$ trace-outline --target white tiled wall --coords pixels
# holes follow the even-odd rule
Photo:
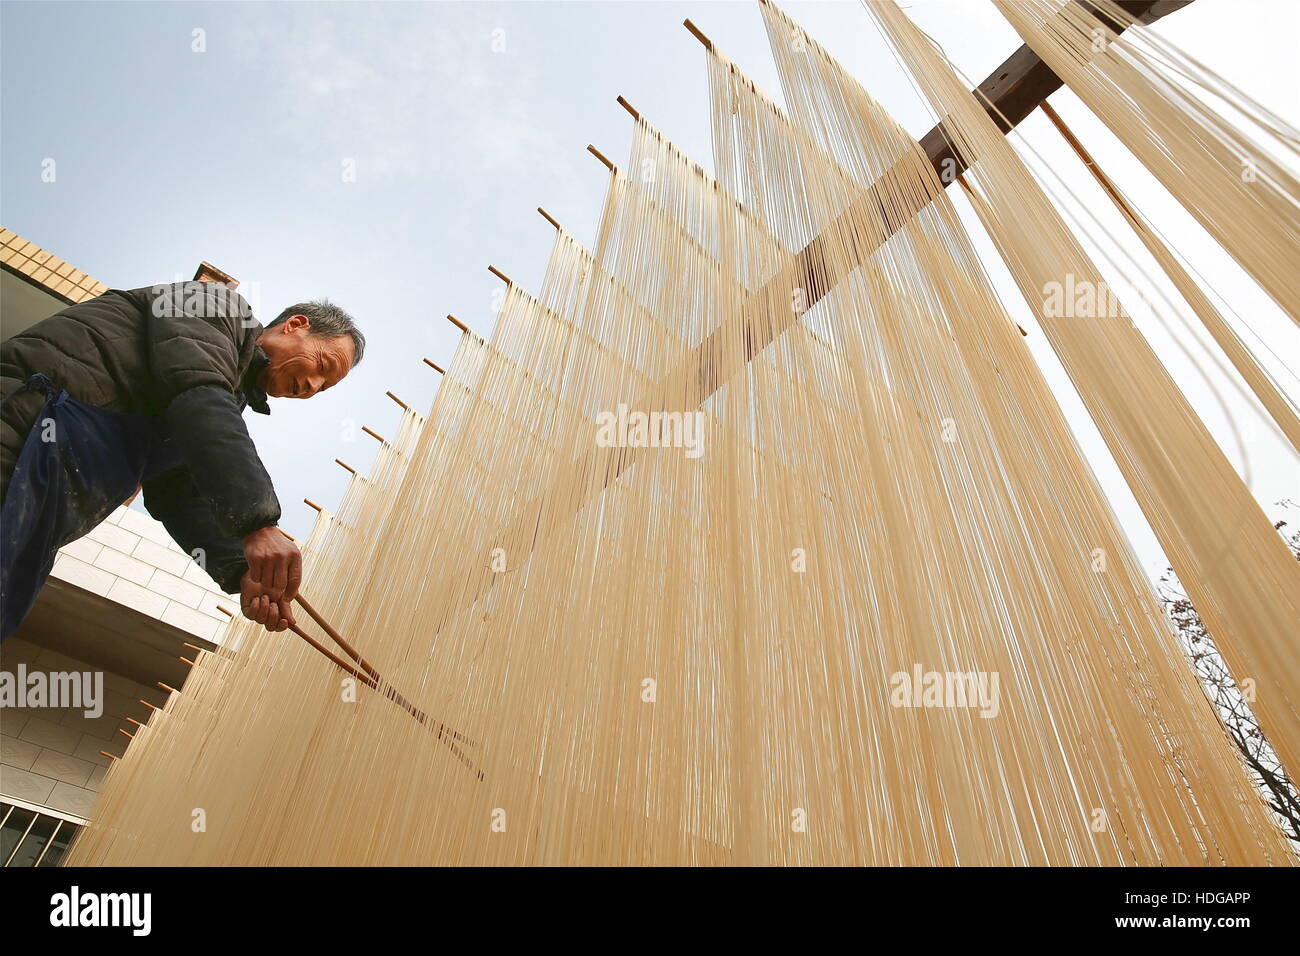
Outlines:
[[[117,731],[137,729],[123,718],[147,719],[148,711],[141,698],[161,706],[165,694],[106,671],[104,715],[90,720],[78,709],[4,707],[0,712],[0,795],[86,818],[110,760],[100,752],[120,754],[129,739]],[[144,514],[122,507],[85,537],[61,549],[51,574],[201,638],[219,642],[229,618],[218,610],[221,605],[237,613],[239,603],[228,596],[170,539],[162,525]],[[88,666],[50,649],[13,637],[4,642],[4,669],[12,671],[22,662],[31,668],[53,671],[83,671]]]
[[[129,739],[117,732],[119,728],[132,732],[138,729],[123,717],[147,720],[148,708],[140,702],[142,698],[157,706],[165,702],[158,689],[146,687],[119,675],[104,671],[103,714],[97,718],[88,718],[80,708],[0,708],[0,795],[86,818],[111,760],[100,751],[121,755]],[[9,638],[3,646],[4,669],[15,672],[19,664],[45,671],[86,671],[85,663],[17,638]]]
[[[85,537],[62,548],[52,569],[52,575],[177,627],[196,636],[219,643],[229,618],[218,610],[219,605],[237,613],[238,600],[225,594],[197,564],[173,542],[162,525],[147,515],[122,506]]]

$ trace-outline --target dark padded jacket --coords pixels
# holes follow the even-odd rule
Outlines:
[[[39,371],[80,401],[121,412],[164,417],[184,465],[151,478],[143,486],[145,506],[184,550],[189,551],[228,594],[236,591],[246,567],[241,539],[254,530],[278,523],[281,507],[241,415],[245,404],[268,415],[266,395],[255,383],[268,359],[255,342],[262,330],[242,296],[216,283],[184,282],[131,290],[112,290],[54,315],[5,341],[0,348],[0,369],[7,388]]]

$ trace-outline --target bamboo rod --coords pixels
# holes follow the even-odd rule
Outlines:
[[[559,230],[561,227],[557,220],[547,213],[545,209],[539,206],[536,211],[544,217],[555,229]]]
[[[309,635],[298,624],[289,624],[290,630],[341,669],[376,691],[382,690],[385,696],[403,708],[420,723],[436,732],[437,738],[443,741],[457,758],[476,774],[478,780],[483,781],[486,777],[448,737],[462,742],[469,746],[476,746],[476,742],[441,723],[430,723],[427,714],[415,707],[362,658],[358,653],[299,593],[295,599],[311,618],[356,662],[356,666],[344,660]],[[233,613],[221,607],[223,612],[232,617]]]
[[[624,108],[635,120],[639,120],[640,116],[639,112],[620,94],[617,98],[616,102]]]
[[[687,30],[700,41],[710,53],[714,49],[712,41],[699,30],[692,22],[689,18],[683,21],[683,23]]]
[[[300,592],[295,599],[308,614],[350,657],[374,679],[379,680],[378,672],[362,659],[353,647],[331,626],[325,621]]]
[[[361,670],[341,658],[305,632],[296,624],[289,625],[290,630],[336,665],[374,690],[379,690],[381,681],[386,686],[385,695],[412,714],[421,724],[427,724],[427,715],[415,708],[394,688],[386,682],[378,672],[362,658],[354,648],[299,594],[295,599],[307,613],[356,663]],[[434,726],[440,739],[444,734],[475,747],[475,742],[440,723]],[[219,605],[221,611],[232,618],[234,613]],[[468,763],[462,754],[456,753],[462,760]],[[478,779],[484,779],[480,770]]]
[[[306,633],[297,624],[290,624],[289,629],[307,643],[326,657],[339,667],[361,680],[373,689],[377,686],[371,677],[359,671]],[[232,619],[235,615],[227,609],[219,606],[220,610]]]
[[[357,473],[355,469],[342,460],[337,457],[334,461],[350,473],[356,475]]]
[[[309,499],[304,497],[303,502],[318,512],[323,512],[322,507],[317,504]]]
[[[587,149],[588,151],[599,160],[612,172],[614,168],[614,164],[608,159],[593,145],[588,144]]]
[[[390,391],[384,393],[405,411],[410,411],[409,406]]]
[[[463,742],[468,746],[477,746],[476,741],[470,739],[442,723],[430,724],[427,714],[415,707],[390,684],[370,665],[360,657],[358,652],[299,594],[294,598],[307,613],[369,676],[368,685],[377,690],[381,682],[384,686],[384,695],[412,715],[418,722],[436,732],[437,738],[443,741],[457,758],[470,769],[474,771],[481,782],[485,778],[484,773],[476,768],[463,752],[444,736]],[[294,631],[345,669],[357,675],[362,681],[367,679],[310,638],[295,625],[291,625]]]
[[[367,426],[363,426],[362,431],[368,435],[382,443],[386,443],[386,439],[371,429]]]
[[[440,366],[428,359],[424,357],[423,362],[440,374],[445,374],[445,370]]]
[[[508,284],[513,284],[508,276],[490,264],[487,270],[495,276]]]

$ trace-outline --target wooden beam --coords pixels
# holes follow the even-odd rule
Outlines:
[[[1005,133],[1015,127],[1064,83],[1027,45],[1022,45],[983,81],[973,92],[1000,129]],[[967,167],[954,152],[941,122],[920,139],[920,143],[945,185],[950,185]],[[1119,0],[1118,5],[1141,23],[1149,24],[1189,4],[1193,0]],[[1095,5],[1084,0],[1076,0],[1115,31],[1122,32],[1124,28]]]

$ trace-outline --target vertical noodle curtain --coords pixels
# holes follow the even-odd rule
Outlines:
[[[322,513],[308,545],[304,590],[318,608],[408,700],[457,733],[481,780],[434,733],[294,639],[233,622],[223,651],[207,655],[109,772],[95,818],[72,850],[75,864],[1264,864],[1293,860],[1179,651],[1157,601],[1016,328],[994,294],[942,186],[918,145],[800,32],[803,60],[782,46],[797,27],[765,7],[791,112],[786,116],[716,49],[707,55],[715,179],[640,117],[627,166],[612,169],[596,237],[589,249],[559,228],[539,292],[510,285],[489,340],[465,332],[427,417],[410,413],[368,476],[356,476],[336,513]],[[601,432],[618,408],[699,417],[698,446]],[[971,675],[928,696],[912,675]]]
[[[1104,279],[989,117],[924,35],[890,2],[867,4],[943,123],[955,147],[970,162],[967,176],[991,208],[994,237],[1016,281],[1092,416],[1171,563],[1238,680],[1251,679],[1260,689],[1253,708],[1285,765],[1300,765],[1300,675],[1294,666],[1296,634],[1300,633],[1300,567],[1124,309],[1097,316],[1052,315],[1044,308],[1049,289],[1071,285],[1106,290]]]

